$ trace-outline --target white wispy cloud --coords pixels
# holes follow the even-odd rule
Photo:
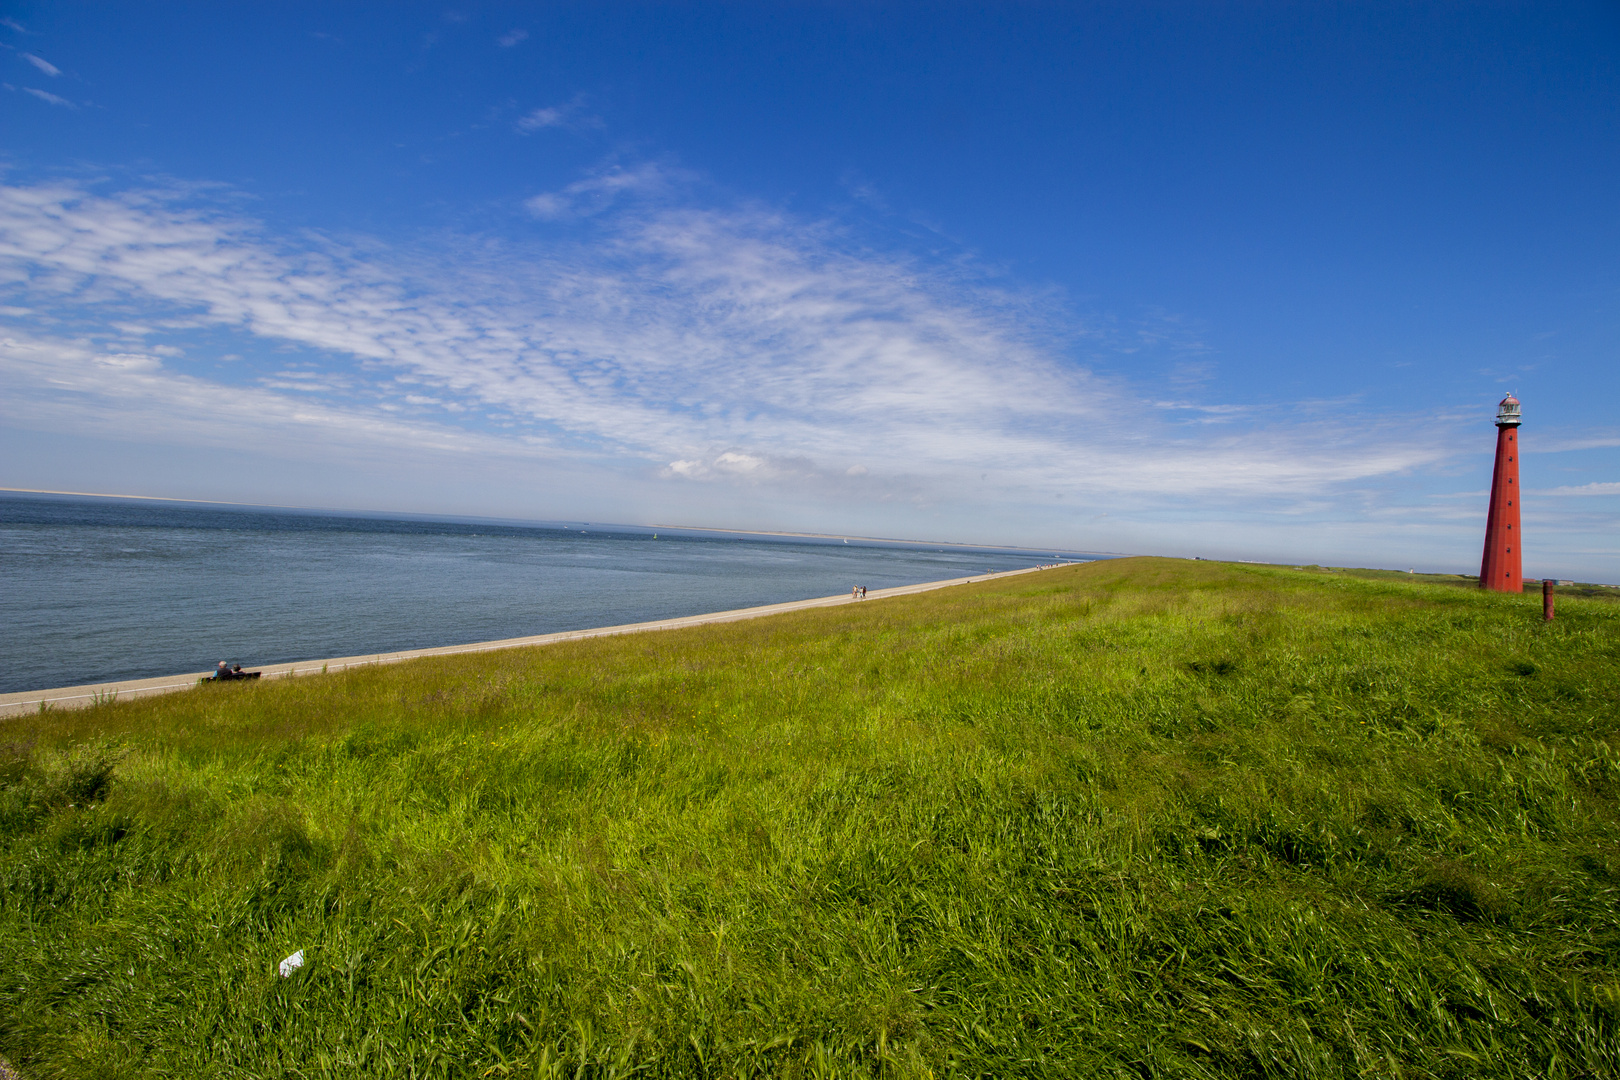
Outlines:
[[[0,414],[8,423],[36,427],[44,420],[57,429],[187,442],[222,448],[298,449],[299,454],[320,456],[338,452],[438,451],[463,456],[533,452],[533,444],[429,424],[406,422],[381,410],[310,402],[256,387],[228,386],[171,369],[160,356],[149,353],[110,351],[86,340],[62,340],[12,333],[0,336],[0,369],[8,385],[25,392],[5,395]]]
[[[601,119],[588,111],[586,97],[581,94],[565,104],[535,108],[518,119],[514,126],[518,131],[526,134],[550,128],[597,128],[602,126]]]
[[[551,127],[559,127],[565,123],[565,113],[561,107],[541,107],[533,110],[516,121],[516,126],[520,131],[531,132]]]
[[[519,28],[511,30],[497,38],[497,44],[503,48],[511,48],[521,43],[529,37],[529,31]]]
[[[751,206],[706,207],[669,196],[680,187],[669,167],[605,168],[563,189],[531,213],[585,222],[586,236],[570,241],[483,237],[407,249],[273,236],[265,226],[199,200],[196,190],[98,192],[65,183],[0,189],[0,287],[16,305],[76,326],[69,338],[44,320],[7,339],[2,377],[13,422],[127,428],[143,437],[222,442],[251,436],[265,445],[425,445],[456,453],[510,455],[537,462],[592,457],[656,482],[736,489],[779,500],[858,498],[923,505],[1102,498],[1117,506],[1309,497],[1442,461],[1451,453],[1439,428],[1389,416],[1379,431],[1321,423],[1180,424],[1125,382],[1081,367],[1065,351],[1088,332],[1041,295],[1020,294],[963,269],[870,250],[837,226]],[[302,363],[233,361],[224,371],[173,347],[199,332],[234,334],[243,345],[295,350]],[[615,202],[628,193],[665,197]]]
[[[689,174],[653,163],[642,163],[628,169],[615,164],[571,184],[558,191],[539,194],[527,200],[524,205],[534,215],[544,220],[596,214],[608,209],[622,196],[655,194],[668,191],[671,187],[691,179]]]
[[[1593,482],[1582,485],[1569,485],[1546,489],[1534,489],[1528,494],[1543,496],[1611,496],[1620,495],[1620,482]]]
[[[36,55],[29,53],[20,53],[21,58],[27,61],[40,71],[51,77],[59,77],[62,73],[56,66]]]
[[[42,90],[30,87],[22,87],[23,91],[41,100],[51,104],[72,109],[77,109],[75,103],[58,95]]]
[[[1620,447],[1620,433],[1608,432],[1601,432],[1596,434],[1556,437],[1545,439],[1539,437],[1526,439],[1523,448],[1524,454],[1561,453],[1566,452]]]

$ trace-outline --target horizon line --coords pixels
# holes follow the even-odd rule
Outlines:
[[[729,529],[719,527],[663,524],[602,523],[602,528],[659,529],[699,532],[828,540],[856,540],[880,543],[959,547],[992,550],[1068,552],[1075,555],[1129,557],[1132,553],[1011,545],[977,544],[954,541],[881,537],[840,533],[836,534],[754,529]],[[0,493],[41,494],[223,506],[333,513],[399,515],[454,521],[457,515],[439,515],[399,510],[384,510],[276,504],[139,495],[22,488],[0,486]],[[531,524],[543,524],[542,519],[482,517],[485,521]],[[480,518],[480,515],[460,515],[467,518]]]

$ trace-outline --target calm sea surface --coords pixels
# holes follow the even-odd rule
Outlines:
[[[1067,557],[1057,553],[781,539],[614,528],[575,522],[535,525],[442,521],[211,507],[112,499],[0,494],[0,693],[205,670],[223,658],[246,666],[449,645],[674,617],[837,594],[858,583],[874,589],[1023,567]]]

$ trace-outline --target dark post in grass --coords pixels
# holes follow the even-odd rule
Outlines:
[[[1554,617],[1554,579],[1544,578],[1542,582],[1543,614],[1544,621],[1552,621]]]

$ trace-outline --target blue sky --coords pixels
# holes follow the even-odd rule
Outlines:
[[[814,531],[1173,554],[1477,571],[1498,397],[1515,390],[1525,403],[1526,571],[1620,582],[1620,17],[1614,4],[247,4],[14,4],[0,32],[0,486],[405,511]]]

